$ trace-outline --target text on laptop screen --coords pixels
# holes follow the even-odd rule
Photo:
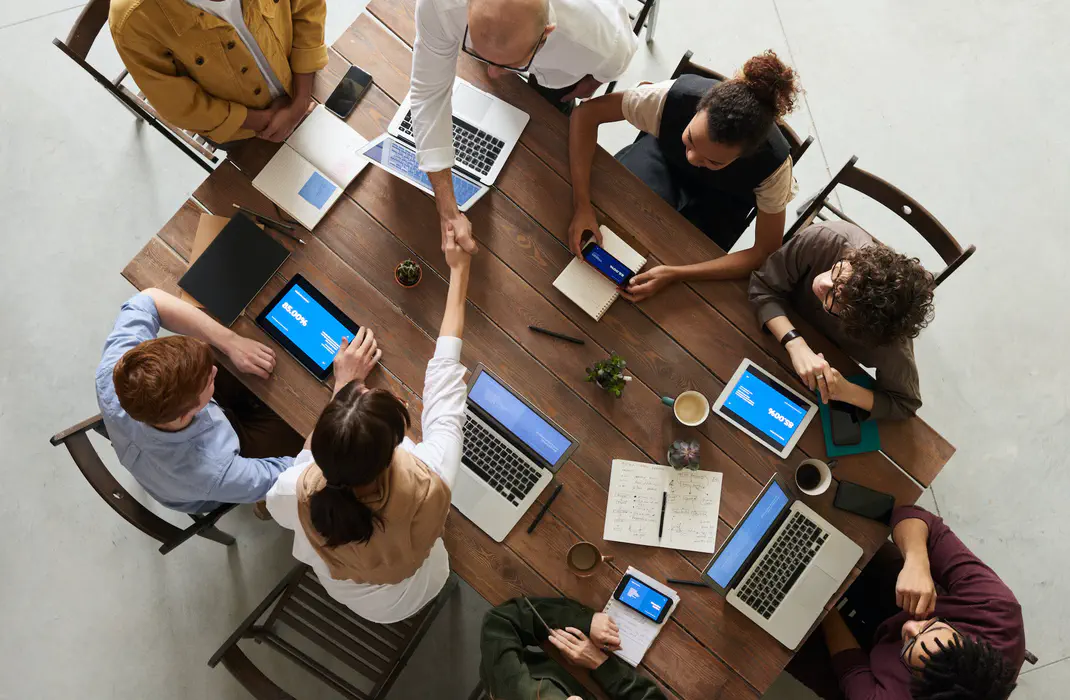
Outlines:
[[[469,393],[468,399],[492,417],[501,425],[551,465],[555,465],[571,444],[570,438],[562,434],[487,373],[483,371],[477,379]]]
[[[758,544],[776,522],[778,517],[787,506],[789,500],[787,495],[777,482],[773,481],[743,522],[736,527],[731,538],[707,569],[707,575],[723,588],[727,588],[733,578]]]
[[[321,368],[326,368],[333,360],[339,349],[342,338],[349,338],[353,335],[348,329],[302,289],[299,284],[295,284],[267,315],[267,320],[281,331],[304,353]]]
[[[758,437],[769,444],[782,448],[788,444],[808,412],[808,407],[799,404],[774,381],[752,365],[741,376],[724,402],[722,410],[739,422],[750,427]]]
[[[392,171],[417,183],[429,193],[434,192],[426,173],[419,168],[415,151],[401,143],[387,138],[363,151],[365,156]],[[480,186],[453,172],[452,177],[455,196],[458,206],[462,206],[480,193]]]

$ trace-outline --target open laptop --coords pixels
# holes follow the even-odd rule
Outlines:
[[[847,578],[863,552],[859,546],[806,505],[794,498],[784,478],[775,473],[703,572],[702,581],[726,597],[727,601],[788,649],[797,649],[832,597]]]
[[[452,504],[498,543],[502,541],[534,502],[555,473],[567,462],[579,443],[480,364],[469,380],[461,466],[452,494]]]

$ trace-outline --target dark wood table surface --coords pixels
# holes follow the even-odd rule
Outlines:
[[[533,507],[502,545],[496,544],[459,513],[450,514],[445,538],[453,569],[493,605],[517,595],[565,595],[600,610],[629,564],[659,578],[695,578],[710,556],[603,541],[602,537],[611,463],[616,458],[662,463],[672,440],[693,437],[701,442],[702,468],[723,473],[719,542],[775,471],[791,479],[794,466],[805,457],[826,457],[819,421],[813,421],[788,460],[782,460],[716,416],[695,430],[678,427],[659,398],[691,387],[714,399],[745,356],[801,391],[784,350],[757,325],[743,282],[706,282],[674,286],[638,306],[619,300],[597,324],[551,286],[571,257],[566,244],[571,205],[567,152],[567,119],[518,79],[490,82],[480,64],[461,54],[459,75],[528,112],[532,119],[493,189],[469,213],[481,251],[473,260],[462,361],[469,367],[482,362],[580,440],[581,446],[557,476],[565,488],[533,536],[525,533],[538,508]],[[233,326],[239,334],[274,344],[252,321],[294,273],[301,273],[357,322],[375,329],[384,357],[369,383],[398,392],[418,413],[426,363],[432,354],[446,294],[448,271],[441,253],[439,227],[433,199],[375,167],[367,167],[301,246],[280,236],[293,255]],[[711,591],[680,586],[681,604],[643,661],[642,669],[675,695],[688,700],[759,697],[780,673],[792,655]],[[316,77],[315,98],[324,101],[352,62],[373,74],[374,82],[347,123],[369,140],[383,132],[408,89],[416,0],[375,0],[331,49],[329,66]],[[122,272],[137,289],[153,286],[177,293],[177,279],[185,272],[200,213],[232,214],[234,202],[268,214],[276,209],[250,182],[279,146],[255,140],[241,144]],[[593,177],[593,201],[612,228],[650,256],[649,265],[689,263],[724,253],[600,148]],[[880,424],[883,452],[840,458],[836,476],[896,495],[897,504],[913,503],[955,450],[921,419]],[[242,375],[242,380],[297,430],[307,435],[331,392],[282,351],[275,372],[268,381]],[[831,508],[832,492],[805,501],[862,546],[867,560],[889,535],[886,527]],[[634,378],[619,400],[584,381],[584,368],[614,350],[623,355]],[[593,542],[615,559],[591,578],[571,576],[564,562],[566,550],[581,539]],[[392,279],[396,262],[411,256],[422,261],[425,279],[415,289],[403,289]],[[812,330],[806,338],[845,374],[860,371],[848,358]],[[529,332],[531,323],[585,339],[583,347]]]

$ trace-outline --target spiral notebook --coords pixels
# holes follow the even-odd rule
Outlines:
[[[626,574],[631,575],[672,600],[670,611],[661,623],[655,623],[611,596],[603,610],[618,626],[621,643],[621,648],[613,653],[634,668],[639,664],[666,624],[680,601],[678,593],[673,589],[633,567],[628,567]]]
[[[593,267],[580,258],[574,258],[552,285],[597,321],[602,317],[620,295],[617,286]],[[646,264],[646,258],[641,255],[603,224],[600,228],[603,237],[602,248],[634,272],[638,272]]]

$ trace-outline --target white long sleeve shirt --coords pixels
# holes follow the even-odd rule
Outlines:
[[[452,87],[456,72],[456,64],[467,25],[468,0],[416,0],[416,31],[411,78],[411,101],[419,164],[422,171],[433,172],[453,167],[455,159],[452,137]],[[638,46],[623,0],[550,0],[550,23],[557,26],[535,55],[530,72],[542,87],[553,89],[569,87],[589,74],[600,82],[608,82],[620,76],[627,67]]]
[[[305,534],[298,515],[297,484],[301,474],[313,460],[311,452],[305,449],[295,458],[294,465],[282,473],[266,497],[268,509],[277,523],[294,532],[293,556],[311,566],[327,592],[366,620],[383,624],[394,623],[414,615],[436,596],[450,576],[448,556],[441,538],[434,544],[428,557],[416,573],[400,583],[386,585],[362,584],[332,578],[328,567],[315,551]],[[452,491],[461,460],[466,389],[464,381],[465,368],[459,361],[463,341],[454,337],[439,337],[435,352],[426,369],[421,422],[424,437],[418,445],[405,437],[402,446],[438,474]]]

